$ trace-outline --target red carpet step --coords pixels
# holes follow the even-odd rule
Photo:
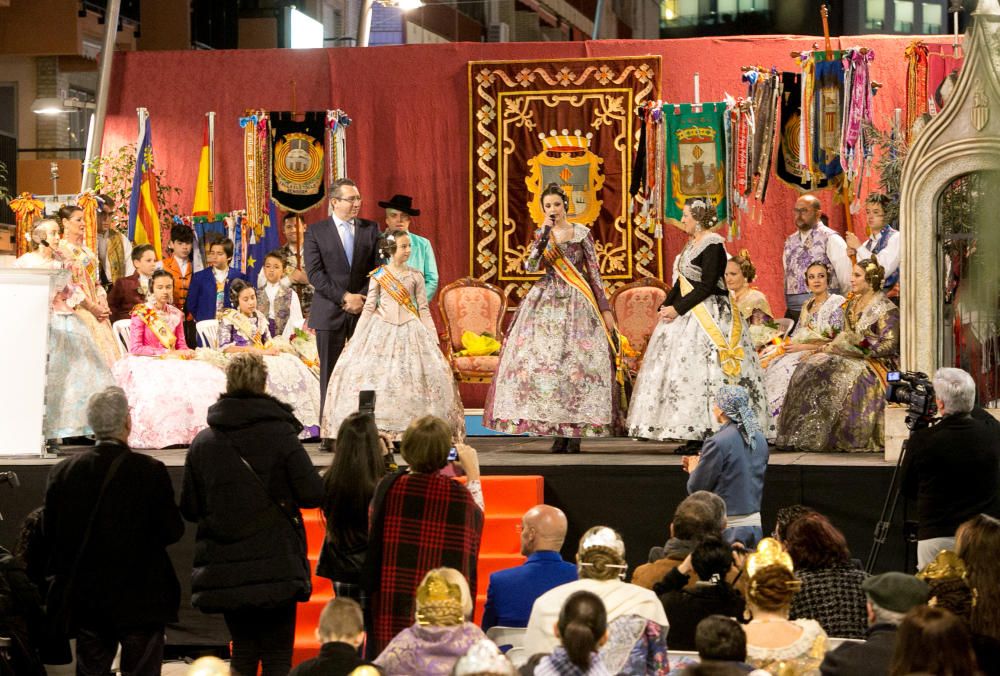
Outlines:
[[[520,554],[520,539],[517,529],[522,515],[533,506],[543,502],[543,476],[483,476],[482,483],[486,511],[484,529],[477,569],[476,610],[475,623],[481,620],[490,573],[518,565],[525,559]],[[333,596],[332,583],[327,579],[312,575],[313,591],[310,601],[298,604],[293,665],[318,655],[319,643],[315,636],[315,631],[321,611]],[[319,509],[303,510],[311,568],[315,570],[323,540],[325,525]]]

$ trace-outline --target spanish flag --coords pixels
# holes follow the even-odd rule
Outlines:
[[[201,151],[192,212],[192,216],[214,216],[213,195],[213,187],[211,182],[210,161],[210,143],[209,118],[206,116],[203,144]]]
[[[135,245],[150,244],[154,247],[157,259],[162,259],[161,228],[158,213],[157,195],[155,177],[153,173],[153,160],[150,119],[146,116],[137,145],[137,154],[130,201],[128,236]]]

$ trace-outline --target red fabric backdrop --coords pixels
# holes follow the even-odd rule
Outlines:
[[[473,43],[317,50],[278,50],[135,52],[117,54],[103,148],[105,152],[136,139],[136,107],[145,106],[150,112],[157,166],[165,170],[168,180],[183,190],[181,204],[189,208],[193,196],[205,111],[216,110],[216,210],[243,208],[242,136],[237,120],[246,107],[288,111],[292,107],[291,80],[297,81],[297,110],[342,108],[354,119],[348,131],[347,169],[365,197],[361,216],[382,220],[376,202],[397,193],[411,194],[422,211],[413,230],[430,238],[437,253],[442,286],[469,273],[470,227],[469,194],[469,88],[466,62],[473,60],[555,59],[655,54],[662,56],[662,92],[666,101],[687,102],[693,98],[693,75],[699,72],[702,101],[721,100],[724,94],[743,95],[739,66],[754,65],[789,70],[795,68],[790,52],[811,49],[818,38],[797,36],[752,36],[677,40],[483,44]],[[784,238],[793,231],[791,209],[798,192],[773,179],[760,224],[744,227],[741,239],[728,244],[731,252],[747,247],[758,269],[757,285],[767,295],[777,315],[784,314],[781,255]],[[905,108],[906,48],[912,37],[860,36],[836,39],[833,48],[865,46],[875,50],[872,77],[884,85],[875,98],[875,119],[880,128],[890,124],[893,108]],[[844,231],[843,209],[828,192],[819,194],[833,227]],[[667,272],[682,243],[681,233],[667,229],[664,256]],[[309,223],[324,216],[318,208],[306,216]],[[863,235],[863,221],[855,219],[855,231]],[[948,42],[948,37],[936,37],[927,42]]]

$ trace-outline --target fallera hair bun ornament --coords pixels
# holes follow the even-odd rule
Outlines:
[[[624,544],[616,533],[611,528],[600,528],[589,535],[583,542],[581,548],[581,552],[593,547],[604,547],[613,551],[621,556],[625,555]]]
[[[691,202],[689,206],[693,208],[698,208],[705,209],[709,208],[705,201],[699,199]]]
[[[794,572],[794,566],[791,556],[784,548],[780,542],[772,538],[764,538],[759,543],[756,551],[748,557],[746,567],[748,576],[752,579],[757,572],[766,567],[773,565],[779,565],[785,568],[790,572]]]
[[[925,581],[930,580],[937,580],[957,578],[964,579],[967,577],[967,569],[964,562],[954,551],[948,550],[941,550],[937,555],[933,561],[916,574],[917,578]]]
[[[448,582],[443,576],[433,572],[417,590],[416,599],[416,619],[418,624],[423,625],[452,626],[463,623],[462,598],[461,590],[458,585]]]

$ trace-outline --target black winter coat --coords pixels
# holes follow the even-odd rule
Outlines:
[[[123,629],[176,621],[180,598],[179,583],[165,547],[181,539],[185,526],[176,505],[172,485],[164,464],[149,456],[133,452],[117,442],[101,441],[92,449],[60,462],[50,472],[43,515],[43,533],[51,551],[50,573],[64,577],[70,572],[103,481],[114,459],[123,453],[127,454],[109,483],[80,565],[73,596],[73,616],[85,622],[110,622]]]
[[[297,437],[302,428],[287,405],[265,394],[224,395],[208,409],[209,428],[197,434],[187,454],[181,498],[181,512],[187,520],[198,523],[192,579],[192,605],[206,612],[276,607],[293,600],[308,600],[312,588],[299,507],[319,507],[324,495],[323,482]]]
[[[902,469],[901,491],[905,497],[917,500],[918,522],[918,538],[922,540],[940,537],[952,537],[963,522],[981,513],[1000,517],[1000,441],[997,437],[995,425],[964,414],[953,414],[944,417],[932,427],[914,432],[909,439]]]

